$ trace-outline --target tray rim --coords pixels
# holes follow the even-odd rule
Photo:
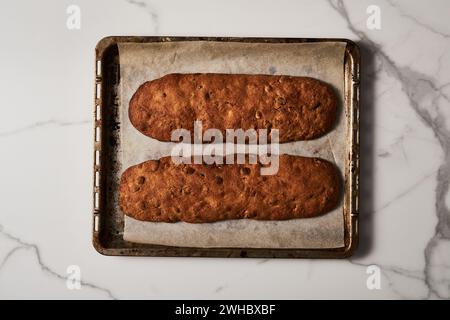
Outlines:
[[[359,240],[359,229],[358,225],[359,211],[359,114],[360,104],[359,100],[360,92],[360,50],[357,44],[351,40],[343,38],[321,38],[247,37],[157,36],[108,36],[100,39],[95,48],[93,123],[94,130],[93,173],[92,244],[96,251],[103,255],[112,256],[151,256],[182,257],[238,257],[261,258],[346,258],[351,256],[356,250]],[[111,247],[104,244],[101,239],[100,218],[106,216],[99,205],[103,199],[102,184],[102,168],[101,164],[103,123],[97,114],[103,110],[102,100],[104,90],[102,73],[103,69],[102,58],[106,50],[120,43],[129,42],[139,43],[162,42],[169,42],[171,41],[208,41],[266,43],[297,43],[320,42],[342,42],[346,43],[344,67],[351,77],[351,86],[344,88],[343,104],[350,103],[349,114],[352,130],[348,132],[351,143],[348,171],[344,173],[345,179],[345,191],[350,190],[344,194],[344,211],[344,247],[334,248],[307,249],[297,248],[236,248],[232,247],[208,248],[180,247],[166,246],[147,244],[134,244],[130,247]]]

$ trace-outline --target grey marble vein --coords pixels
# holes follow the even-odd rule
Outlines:
[[[387,158],[391,156],[391,153],[387,151],[385,151],[378,153],[377,156],[383,158]]]
[[[446,195],[449,191],[450,169],[450,131],[445,125],[445,119],[439,110],[438,97],[446,97],[442,90],[446,84],[438,84],[438,82],[434,77],[415,71],[411,66],[400,66],[383,50],[382,46],[373,40],[362,30],[355,27],[351,21],[346,6],[342,0],[335,1],[329,0],[331,6],[345,21],[349,30],[377,57],[383,67],[383,71],[395,79],[401,84],[402,90],[408,99],[410,105],[422,122],[431,129],[439,142],[443,152],[444,158],[437,173],[437,181],[435,201],[436,213],[438,220],[434,236],[431,238],[424,252],[425,261],[424,278],[424,282],[427,286],[430,293],[440,298],[450,298],[450,286],[444,296],[434,285],[433,280],[435,276],[431,271],[432,259],[433,253],[440,240],[450,240],[450,212],[445,203]],[[438,116],[434,117],[426,108],[432,108]],[[428,97],[432,97],[431,101],[427,101]]]
[[[0,138],[3,137],[7,137],[15,135],[24,132],[42,127],[49,126],[51,125],[64,127],[66,126],[83,125],[88,124],[92,122],[91,120],[67,121],[58,120],[54,119],[49,119],[51,120],[40,121],[21,127],[9,130],[4,131],[0,131]]]
[[[5,265],[12,256],[17,252],[24,249],[31,250],[34,254],[37,262],[42,271],[51,276],[57,279],[66,281],[68,277],[55,271],[43,261],[40,249],[37,244],[32,243],[24,241],[18,237],[13,235],[10,233],[5,231],[2,225],[0,225],[0,233],[8,239],[18,244],[6,254],[2,261],[0,265],[0,272]],[[81,285],[92,289],[100,291],[106,294],[110,299],[117,300],[117,297],[109,289],[93,284],[93,283],[81,280]]]
[[[374,210],[372,213],[376,213],[381,211],[389,207],[398,200],[403,198],[418,187],[425,181],[434,176],[437,172],[438,171],[434,171],[430,173],[425,175],[417,181],[403,191],[398,194],[394,197]]]
[[[431,32],[440,36],[447,39],[450,39],[450,34],[445,33],[438,30],[432,26],[429,25],[421,21],[414,16],[409,14],[397,3],[391,0],[386,0],[392,7],[398,10],[400,16],[408,19],[420,26]]]
[[[0,271],[11,257],[18,251],[27,247],[21,246],[23,245],[18,245],[9,251],[5,256],[0,264]]]
[[[153,25],[154,30],[152,31],[156,34],[158,33],[159,27],[159,20],[158,15],[154,7],[151,3],[147,1],[133,0],[126,0],[126,2],[139,8],[143,9],[150,17],[151,22]]]
[[[395,285],[395,281],[393,279],[394,275],[405,277],[413,280],[417,280],[421,282],[425,282],[425,277],[422,270],[415,270],[415,271],[403,268],[396,266],[392,266],[382,265],[375,263],[365,263],[357,262],[349,258],[349,263],[353,265],[362,267],[366,268],[372,265],[375,265],[379,267],[382,275],[383,275],[385,280],[387,280],[387,285],[399,298],[406,299],[410,299],[411,297],[404,295],[400,290],[396,289]],[[423,299],[427,299],[431,296],[429,292],[424,296],[419,298]],[[383,282],[382,285],[383,288]]]
[[[216,294],[222,291],[225,287],[226,286],[219,286],[215,288],[214,293]]]
[[[215,294],[216,294],[228,288],[229,286],[225,283],[226,284],[219,285],[214,289],[212,293]],[[261,259],[257,259],[255,265],[258,266],[263,265],[271,261],[272,260],[268,258],[265,258]],[[245,273],[242,277],[243,278],[245,278],[248,274],[249,273]]]
[[[270,261],[270,259],[260,259],[262,260],[258,260],[257,265],[261,265],[266,263]]]

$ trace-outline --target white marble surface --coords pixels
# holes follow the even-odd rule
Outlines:
[[[52,0],[42,1],[21,0],[0,2],[0,32],[2,43],[0,52],[1,90],[0,145],[1,150],[0,205],[0,298],[152,298],[288,298],[450,298],[450,24],[448,17],[450,2],[446,1],[216,1],[110,1]],[[189,35],[234,36],[341,37],[357,40],[363,48],[362,127],[362,149],[361,246],[356,255],[348,260],[304,260],[137,258],[103,257],[91,247],[91,202],[93,53],[96,42],[107,35]],[[66,29],[66,8],[73,3],[81,8],[81,30]],[[81,268],[82,284],[81,290],[69,290],[66,285],[68,265],[77,265]],[[381,290],[368,290],[366,267],[376,263],[381,269]],[[368,30],[366,8],[373,3],[381,8],[381,30]]]

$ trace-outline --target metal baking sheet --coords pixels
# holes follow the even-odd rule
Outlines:
[[[142,255],[189,256],[238,256],[261,257],[341,257],[348,256],[353,250],[357,242],[357,225],[358,133],[359,52],[356,45],[349,41],[340,39],[272,39],[262,38],[194,38],[128,37],[108,37],[99,42],[96,49],[96,64],[95,133],[94,200],[94,245],[100,253],[112,255]],[[120,131],[118,102],[119,63],[117,47],[119,43],[132,42],[144,43],[149,42],[166,42],[169,41],[210,41],[264,43],[338,42],[346,44],[345,60],[343,65],[344,71],[344,98],[343,105],[347,123],[346,139],[348,154],[348,160],[344,170],[345,187],[343,212],[344,222],[344,245],[338,248],[300,249],[203,248],[173,247],[132,243],[123,240],[123,216],[116,207],[118,171],[120,161],[118,157],[120,150],[118,146]]]

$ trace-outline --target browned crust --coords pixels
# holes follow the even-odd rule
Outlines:
[[[185,164],[175,164],[169,156],[158,160],[151,160],[129,168],[121,175],[119,200],[121,209],[125,214],[138,220],[158,222],[172,222],[183,221],[193,223],[213,222],[222,220],[247,218],[259,220],[280,220],[311,217],[325,213],[336,207],[339,201],[341,187],[339,170],[331,163],[321,159],[282,155],[279,159],[279,169],[276,175],[261,176],[260,172],[261,164],[223,165]]]
[[[131,99],[129,107],[129,117],[133,125],[144,135],[163,141],[171,141],[171,133],[174,129],[183,128],[193,132],[193,122],[201,119],[204,130],[211,128],[220,129],[224,135],[226,129],[279,129],[280,142],[312,139],[322,135],[330,130],[335,122],[337,110],[337,100],[331,86],[313,78],[286,76],[231,74],[169,74],[158,79],[147,82],[140,86]]]

